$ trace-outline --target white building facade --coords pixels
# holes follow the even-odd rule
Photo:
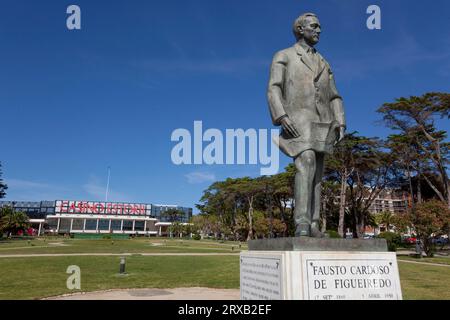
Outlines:
[[[61,200],[54,201],[28,202],[14,202],[4,201],[0,202],[0,206],[10,206],[15,210],[24,212],[29,216],[29,220],[37,235],[47,234],[115,234],[153,236],[163,236],[168,235],[170,226],[175,222],[183,224],[188,223],[192,215],[192,209],[173,205],[157,205],[138,203],[100,202],[92,201]],[[165,213],[172,209],[171,215]],[[178,214],[172,214],[175,209]]]

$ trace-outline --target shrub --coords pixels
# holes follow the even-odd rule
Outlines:
[[[424,246],[425,253],[426,253],[428,257],[433,257],[437,250],[436,246],[432,241],[431,239],[427,239],[427,244],[428,245]]]
[[[391,232],[383,232],[378,235],[379,238],[383,238],[386,239],[389,252],[390,251],[394,252],[398,249],[397,248],[401,243],[401,236],[395,233]]]
[[[436,249],[432,242],[431,234],[439,235],[448,233],[450,228],[450,210],[448,207],[447,203],[436,200],[430,200],[430,201],[419,203],[414,209],[408,210],[406,217],[412,224],[419,238],[422,242],[423,248],[428,257],[432,257]]]
[[[333,230],[329,230],[325,232],[329,235],[329,238],[341,238],[341,237],[337,231]]]
[[[200,240],[201,238],[200,234],[194,234],[192,237],[193,240]]]

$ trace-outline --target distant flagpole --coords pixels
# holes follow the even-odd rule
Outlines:
[[[110,181],[110,177],[111,169],[109,165],[108,167],[108,171],[107,184],[106,189],[105,202],[109,201],[108,200],[109,185]]]

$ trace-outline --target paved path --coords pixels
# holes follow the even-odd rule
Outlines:
[[[1,254],[0,258],[16,258],[21,257],[19,258],[28,257],[57,257],[80,256],[131,256],[135,255],[146,256],[239,256],[239,252],[235,253],[74,253],[52,254],[11,254],[5,255]]]
[[[425,265],[436,266],[450,267],[450,265],[444,264],[433,263],[425,262],[413,261],[407,260],[397,259],[397,261],[402,262],[417,264]]]
[[[240,293],[239,289],[217,289],[209,288],[193,287],[191,288],[157,289],[156,288],[138,289],[119,289],[82,293],[78,293],[47,298],[43,300],[240,300]]]

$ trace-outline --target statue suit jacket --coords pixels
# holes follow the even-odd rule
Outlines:
[[[270,111],[274,125],[280,125],[280,119],[287,115],[294,123],[301,137],[293,140],[283,132],[280,137],[280,147],[287,155],[294,157],[308,149],[325,152],[330,152],[330,141],[324,141],[334,139],[332,135],[340,125],[345,125],[345,120],[342,100],[337,91],[330,65],[320,54],[316,52],[318,63],[314,64],[309,55],[303,47],[297,43],[292,47],[280,51],[275,54],[271,67],[270,78],[267,92]],[[287,151],[284,143],[291,144]],[[320,145],[321,142],[329,145]]]

